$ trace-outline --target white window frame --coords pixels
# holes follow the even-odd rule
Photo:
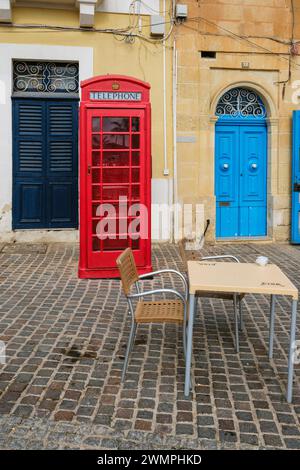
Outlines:
[[[96,8],[96,11],[100,12],[123,13],[129,13],[129,9],[132,2],[132,0],[102,0]],[[142,0],[142,2],[140,5],[140,13],[144,15],[160,15],[160,0]],[[139,6],[137,1],[135,4],[136,10],[136,14],[138,11]]]
[[[11,100],[12,92],[12,63],[13,59],[59,61],[75,61],[79,63],[79,81],[89,78],[93,76],[93,48],[85,47],[61,46],[48,46],[37,44],[33,45],[1,43],[0,48],[0,152],[1,156],[0,161],[0,233],[10,232],[12,224],[12,104]]]

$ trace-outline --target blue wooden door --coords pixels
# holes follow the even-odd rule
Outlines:
[[[78,125],[78,100],[13,99],[13,229],[52,228],[70,228],[77,227],[78,221]]]
[[[267,200],[266,196],[267,172],[267,135],[265,125],[257,125],[240,123],[235,125],[231,122],[216,123],[216,157],[215,168],[216,208],[216,237],[246,237],[265,236],[267,232]]]
[[[239,145],[239,128],[236,126],[222,126],[216,125],[216,140],[215,144],[216,150],[215,175],[215,186],[217,207],[216,208],[216,237],[233,237],[238,235],[239,231],[239,175],[238,171]]]
[[[292,203],[291,226],[291,239],[292,243],[299,244],[300,242],[300,111],[293,111],[293,146],[292,169]]]

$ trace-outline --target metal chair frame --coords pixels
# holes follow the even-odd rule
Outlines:
[[[183,309],[184,313],[183,318],[183,340],[184,356],[186,353],[186,341],[187,311],[188,289],[188,284],[186,278],[179,272],[173,269],[162,269],[138,276],[137,280],[133,281],[132,284],[135,284],[136,293],[126,293],[125,289],[123,289],[128,303],[130,318],[131,316],[131,327],[126,351],[122,373],[121,381],[124,382],[126,374],[130,354],[132,350],[137,328],[137,324],[135,317],[135,309],[133,303],[134,300],[138,300],[148,296],[160,294],[172,294],[181,300],[183,304]],[[183,282],[185,291],[183,296],[181,293],[174,289],[167,288],[153,289],[146,291],[141,291],[139,282],[151,277],[158,275],[165,274],[165,273],[176,274]],[[120,266],[117,259],[117,264],[121,273]],[[162,321],[163,323],[167,323],[167,321]],[[128,249],[132,253],[130,249]]]
[[[239,331],[242,331],[243,327],[242,306],[242,297],[238,294],[232,294],[233,300],[234,313],[235,327],[235,348],[237,353],[239,353]],[[213,256],[200,257],[199,261],[211,260],[224,259],[230,259],[240,264],[240,260],[236,256],[232,255],[217,255]],[[183,244],[180,248],[181,257],[185,256],[185,259],[183,259],[184,264],[187,265],[187,260],[184,247],[183,248]],[[198,296],[196,292],[195,296],[199,298],[205,296],[200,293],[198,294]],[[222,299],[222,292],[216,297]],[[195,251],[193,251],[193,257],[195,261]],[[186,240],[181,240],[182,245]],[[209,292],[205,297],[209,298]],[[239,309],[239,314],[237,313]]]

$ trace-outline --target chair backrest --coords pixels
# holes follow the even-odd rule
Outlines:
[[[132,286],[137,280],[138,282],[139,277],[134,258],[131,248],[128,248],[117,258],[116,263],[119,270],[123,289],[126,296],[129,295]]]

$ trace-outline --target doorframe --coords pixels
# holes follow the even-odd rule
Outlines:
[[[224,127],[228,126],[249,127],[260,127],[266,129],[266,235],[262,236],[248,236],[226,237],[216,237],[216,241],[233,240],[246,240],[259,239],[263,240],[268,238],[268,129],[266,121],[268,119],[258,119],[256,120],[252,118],[233,118],[231,119],[217,120],[215,124],[215,132],[217,127],[217,126]],[[216,179],[216,153],[214,159],[214,182]],[[239,149],[240,147],[240,141],[239,143]],[[217,210],[216,212],[216,218],[217,216]]]
[[[215,113],[219,100],[225,93],[233,88],[240,87],[255,91],[261,98],[266,108],[267,114],[265,121],[267,128],[267,236],[262,239],[274,241],[274,228],[276,212],[276,202],[278,191],[278,169],[279,147],[278,143],[279,129],[279,121],[276,103],[277,101],[276,97],[271,95],[268,89],[268,83],[264,84],[260,84],[249,81],[239,81],[228,83],[215,91],[212,95],[210,106],[209,130],[210,138],[210,155],[213,162],[211,178],[213,186],[212,191],[212,200],[213,204],[209,207],[209,212],[213,220],[212,227],[213,232],[210,240],[222,242],[223,239],[216,239],[216,231],[215,227],[216,215],[215,176],[215,129],[218,118]],[[236,240],[238,243],[242,240],[251,241],[252,238],[246,238],[231,239],[232,241]],[[253,239],[255,242],[255,237]]]
[[[12,137],[13,141],[12,150],[12,230],[15,232],[20,230],[25,231],[52,231],[78,230],[79,216],[79,147],[79,132],[78,127],[79,121],[78,117],[79,107],[79,94],[72,96],[62,94],[63,96],[51,94],[47,94],[43,95],[39,93],[33,94],[27,93],[29,94],[17,95],[13,95],[11,99],[12,101]],[[33,102],[59,102],[63,104],[67,102],[77,103],[77,109],[74,117],[74,110],[72,110],[73,118],[75,117],[77,126],[74,127],[74,134],[71,135],[75,142],[74,152],[75,151],[74,171],[76,180],[76,196],[77,204],[75,210],[74,226],[68,227],[37,227],[25,227],[19,228],[16,219],[18,204],[16,198],[17,195],[15,186],[17,178],[15,174],[16,156],[17,152],[16,143],[16,138],[14,125],[15,113],[15,104],[18,100]],[[44,211],[46,211],[46,206],[50,203],[46,195],[49,187],[45,188],[44,201],[45,204]],[[46,135],[46,144],[44,150],[47,156],[49,137],[50,136]],[[43,185],[48,178],[48,169],[40,179],[44,181]],[[47,119],[45,114],[43,125],[44,131]],[[47,166],[49,162],[47,158],[46,162]]]

